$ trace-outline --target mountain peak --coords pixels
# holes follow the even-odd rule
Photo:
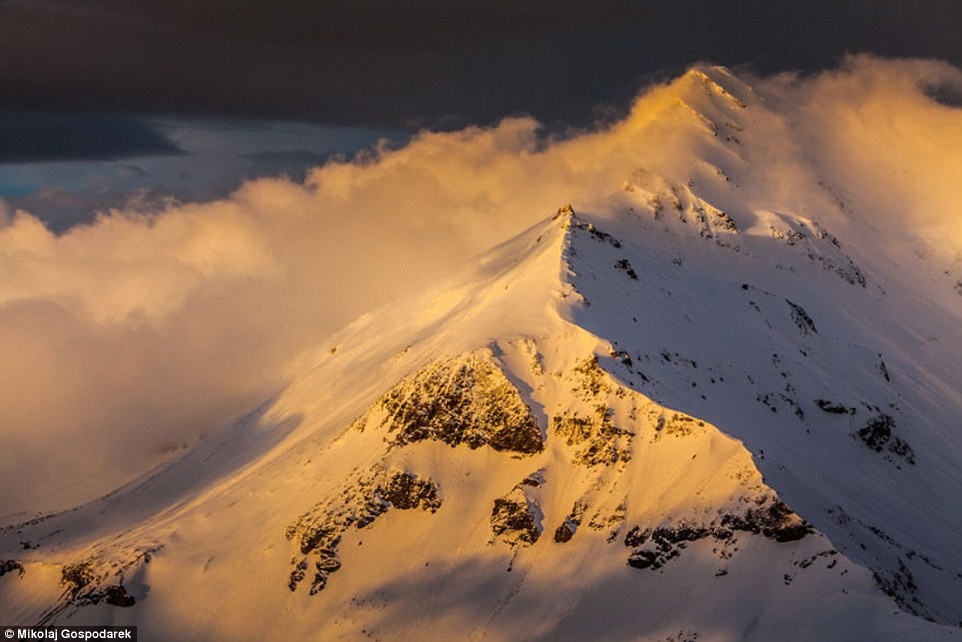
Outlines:
[[[720,97],[739,109],[746,109],[753,94],[751,87],[740,79],[726,67],[720,66],[698,66],[692,68],[676,82],[682,87],[697,87],[702,93]]]
[[[621,639],[949,639],[962,617],[958,452],[962,401],[951,383],[962,379],[962,333],[956,316],[902,284],[857,232],[858,212],[816,179],[781,183],[768,171],[768,130],[754,131],[766,107],[724,67],[700,67],[652,93],[655,99],[613,132],[620,173],[585,170],[593,184],[556,210],[484,254],[434,289],[365,315],[335,334],[286,388],[229,429],[184,451],[176,461],[92,504],[0,529],[0,608],[36,622],[136,621],[159,640],[172,618],[206,639],[376,638]],[[635,149],[649,125],[675,146]],[[215,622],[196,604],[230,604],[230,618]],[[574,158],[590,146],[575,142],[563,148]]]

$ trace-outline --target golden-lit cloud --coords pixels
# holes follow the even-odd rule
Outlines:
[[[916,234],[936,242],[945,250],[962,251],[962,226],[957,186],[962,184],[962,154],[957,153],[962,139],[962,105],[957,102],[962,93],[962,71],[944,62],[912,60],[887,60],[861,55],[846,58],[838,69],[802,79],[788,74],[763,81],[760,88],[777,99],[776,111],[781,108],[810,165],[823,180],[835,186],[861,210],[872,212],[878,226],[901,228],[904,235]],[[956,104],[932,98],[947,97]]]
[[[419,135],[401,149],[378,148],[349,161],[334,161],[310,171],[302,184],[277,178],[249,181],[226,199],[208,203],[173,204],[161,212],[111,211],[57,236],[27,212],[0,212],[0,441],[0,513],[35,506],[51,507],[104,492],[155,462],[163,451],[187,444],[221,427],[275,391],[299,353],[322,343],[326,335],[366,311],[417,291],[467,264],[472,256],[522,230],[567,203],[599,213],[624,205],[622,184],[640,171],[680,181],[717,154],[704,118],[723,119],[724,114],[698,114],[682,100],[692,78],[650,88],[638,98],[628,118],[610,127],[554,140],[540,136],[538,122],[512,117],[493,127]],[[767,143],[730,162],[752,167],[762,176],[739,195],[744,209],[803,207],[825,181],[861,207],[877,210],[880,226],[900,224],[904,233],[959,240],[959,208],[954,191],[962,176],[962,109],[932,99],[934,93],[962,87],[962,72],[943,63],[854,57],[836,70],[809,77],[785,76],[748,80],[759,98],[750,123]]]

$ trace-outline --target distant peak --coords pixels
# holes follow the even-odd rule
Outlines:
[[[560,226],[562,230],[567,231],[573,226],[577,226],[577,222],[580,220],[571,204],[568,203],[559,208],[551,220],[554,221],[560,221]]]
[[[552,218],[552,220],[556,220],[560,218],[576,218],[576,214],[571,204],[569,203],[563,206],[558,208],[557,212]]]
[[[723,66],[706,66],[691,67],[681,79],[695,83],[710,93],[724,97],[741,108],[747,108],[746,102],[751,94],[751,87],[738,78],[731,70]]]

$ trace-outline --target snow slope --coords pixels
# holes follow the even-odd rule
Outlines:
[[[602,203],[567,206],[482,256],[471,269],[419,297],[361,317],[315,353],[312,366],[237,425],[188,451],[180,459],[93,503],[0,530],[0,620],[7,622],[132,623],[154,640],[390,639],[913,640],[957,639],[962,613],[961,431],[962,305],[939,257],[902,264],[897,221],[869,219],[813,174],[809,195],[775,189],[766,180],[764,139],[776,125],[763,99],[723,68],[695,69],[674,83],[664,126],[697,133],[690,163],[629,169]],[[626,146],[636,122],[620,123]]]

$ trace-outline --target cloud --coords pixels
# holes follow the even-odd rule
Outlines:
[[[183,153],[139,157],[135,160],[67,160],[4,165],[0,174],[0,193],[12,207],[31,211],[55,231],[61,232],[78,223],[90,221],[96,213],[116,209],[157,210],[170,201],[209,201],[226,197],[245,180],[258,177],[283,175],[302,181],[309,167],[320,165],[336,154],[357,151],[386,136],[397,137],[399,132],[319,126],[311,124],[263,121],[238,121],[227,119],[162,119],[143,121],[133,117],[124,117],[129,121],[151,127]],[[121,126],[110,135],[122,139],[128,151],[143,149],[137,133]],[[93,148],[76,147],[77,156],[102,156],[104,141],[87,133],[87,140],[93,140]],[[17,134],[26,141],[33,139],[38,148],[26,155],[50,155],[38,149],[45,145],[26,131]],[[48,117],[37,116],[41,126]],[[88,116],[77,120],[82,126]],[[106,118],[104,129],[113,122]]]
[[[0,112],[0,164],[49,162],[80,159],[89,160],[111,160],[123,158],[181,154],[182,150],[147,121],[136,117],[98,113],[76,114],[58,112],[45,113],[21,112]]]
[[[561,138],[546,137],[531,118],[507,118],[495,126],[420,134],[398,149],[384,143],[352,160],[332,160],[307,172],[303,182],[271,177],[247,182],[228,197],[207,203],[170,203],[159,212],[128,205],[57,235],[25,211],[6,214],[0,232],[0,388],[6,397],[0,407],[0,511],[59,506],[104,492],[157,462],[163,453],[214,432],[276,391],[303,350],[323,346],[326,336],[364,312],[413,293],[470,263],[471,257],[549,215],[567,201],[600,214],[626,205],[625,181],[644,172],[683,183],[715,160],[764,174],[731,205],[785,211],[831,201],[821,184],[826,182],[898,234],[944,234],[948,244],[958,237],[958,207],[951,199],[961,171],[954,151],[962,147],[962,111],[931,99],[931,87],[959,87],[960,70],[943,63],[878,59],[850,57],[840,69],[810,76],[786,75],[751,80],[762,100],[753,107],[752,137],[765,143],[724,159],[704,119],[679,100],[712,108],[695,75],[642,92],[624,121]]]
[[[758,81],[758,89],[768,95],[790,129],[784,133],[796,142],[805,163],[819,184],[827,186],[850,206],[871,213],[873,224],[896,236],[921,238],[947,254],[962,250],[962,233],[957,188],[962,177],[962,157],[956,151],[962,142],[962,112],[949,97],[962,95],[962,70],[944,62],[907,59],[884,59],[863,55],[847,56],[838,69],[806,77],[788,74]]]

